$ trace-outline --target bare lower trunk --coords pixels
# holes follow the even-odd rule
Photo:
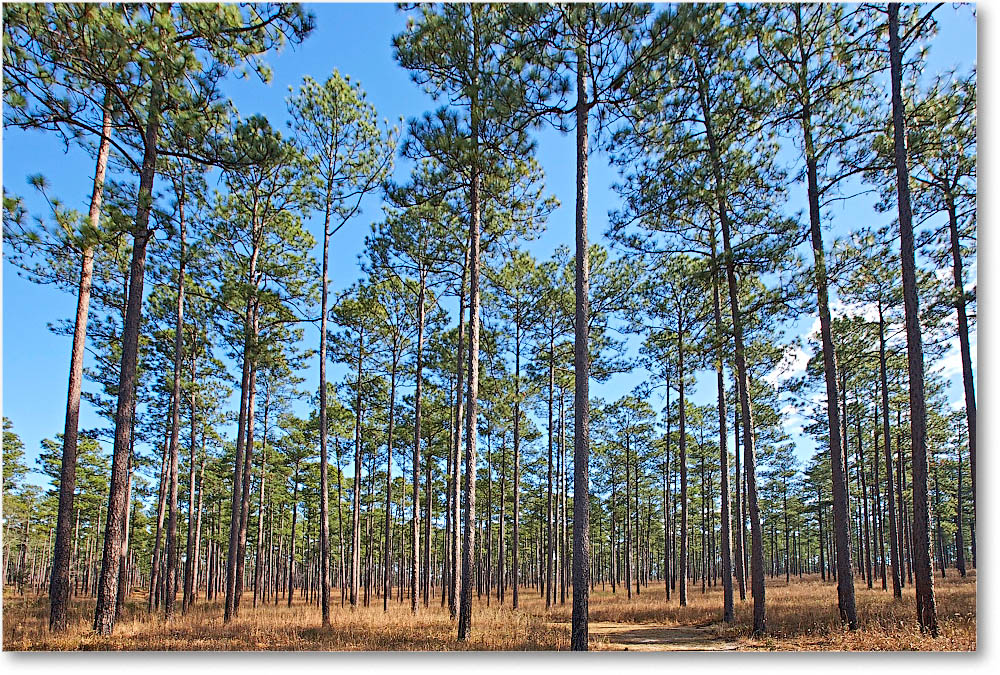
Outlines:
[[[969,459],[971,476],[973,525],[975,523],[976,501],[976,402],[971,357],[971,352],[964,286],[964,278],[956,209],[953,201],[949,200],[947,205],[951,246],[953,278],[956,310],[958,319],[957,328],[959,337],[968,433]],[[972,538],[973,550],[973,565],[975,565],[975,538],[974,533]]]
[[[416,379],[414,409],[414,444],[412,454],[413,508],[411,546],[412,557],[411,562],[411,612],[415,614],[418,606],[417,597],[419,593],[419,573],[420,551],[419,533],[420,521],[420,491],[419,487],[420,469],[421,415],[422,377],[422,356],[424,325],[424,283],[421,279],[417,308],[418,320],[418,333],[416,359]]]
[[[287,606],[291,607],[293,596],[295,565],[296,533],[298,502],[299,472],[299,462],[296,460],[294,468],[294,479],[291,522],[291,530],[288,555],[287,568]]]
[[[461,280],[459,284],[459,328],[456,359],[456,394],[455,433],[452,447],[453,457],[451,482],[452,486],[452,524],[450,554],[451,558],[449,562],[450,567],[449,610],[450,618],[455,619],[458,613],[458,605],[462,580],[459,535],[461,523],[460,503],[461,449],[463,418],[463,375],[463,343],[465,332],[465,282],[469,259],[469,245],[465,249]]]
[[[458,639],[465,642],[470,636],[472,621],[472,592],[476,520],[476,457],[479,378],[480,302],[480,232],[479,175],[474,171],[471,181],[470,194],[470,305],[469,323],[470,327],[468,376],[468,391],[466,407],[465,490],[464,529],[461,574],[462,578],[458,628]],[[477,143],[477,134],[474,130],[473,139]]]
[[[165,615],[167,622],[172,619],[175,611],[176,595],[175,591],[178,572],[177,531],[179,517],[178,508],[179,456],[180,412],[181,400],[180,382],[184,345],[183,337],[184,325],[184,292],[186,256],[185,243],[184,198],[184,173],[182,169],[180,178],[181,188],[177,197],[180,222],[180,246],[177,285],[176,315],[173,368],[173,393],[172,397],[169,484],[167,535],[167,563],[166,578]]]
[[[231,503],[229,541],[226,564],[226,592],[224,612],[224,622],[228,623],[236,613],[235,597],[236,593],[236,577],[240,522],[246,423],[252,354],[251,349],[250,320],[251,304],[248,299],[244,324],[243,361],[241,383],[241,399],[237,431],[235,460],[233,471],[233,489]]]
[[[927,489],[926,413],[924,387],[924,370],[914,244],[906,159],[905,114],[901,91],[902,69],[902,54],[899,35],[899,5],[890,4],[888,8],[889,24],[889,41],[895,162],[901,245],[902,276],[907,344],[912,461],[914,574],[915,578],[917,613],[921,629],[936,637],[938,633],[936,606],[930,556],[929,527],[929,511]]]
[[[577,50],[576,156],[577,162],[576,191],[575,317],[574,363],[575,381],[574,410],[575,415],[574,436],[574,507],[572,590],[573,595],[571,649],[575,651],[587,651],[589,647],[589,591],[590,585],[589,486],[589,458],[590,454],[589,433],[590,414],[589,407],[589,259],[587,223],[588,193],[588,156],[589,108],[586,87],[586,55],[581,45]]]
[[[394,352],[390,378],[390,396],[387,443],[386,487],[383,560],[384,571],[383,580],[383,611],[388,611],[388,602],[391,595],[392,580],[391,569],[391,533],[392,521],[391,517],[392,493],[391,487],[392,473],[392,456],[395,419],[395,404],[396,382],[398,355]]]
[[[727,623],[734,623],[734,605],[732,576],[731,525],[729,495],[729,476],[727,438],[727,418],[725,396],[725,387],[722,356],[723,348],[722,340],[724,333],[722,321],[718,280],[719,272],[717,264],[715,231],[713,226],[712,237],[713,312],[717,337],[721,342],[716,347],[718,351],[716,366],[717,374],[717,390],[719,425],[721,491],[721,518],[722,574],[724,594],[723,621]]]
[[[893,596],[901,599],[901,554],[898,533],[896,507],[894,495],[894,486],[889,413],[889,397],[886,362],[885,330],[882,307],[880,302],[879,307],[879,364],[882,411],[882,428],[884,440],[884,456],[886,476],[887,494],[886,502],[888,509],[890,536],[890,554],[892,570]]]
[[[751,589],[754,603],[753,614],[753,631],[755,635],[762,635],[766,628],[763,546],[757,491],[756,474],[755,444],[744,343],[742,316],[738,298],[738,291],[732,245],[727,192],[722,171],[722,155],[714,132],[712,110],[708,100],[707,79],[696,57],[695,63],[699,71],[699,95],[711,157],[715,194],[723,237],[723,248],[733,328],[738,395],[740,400],[746,475],[745,490],[751,526]]]
[[[680,556],[678,564],[679,574],[681,583],[679,591],[679,603],[682,607],[687,606],[687,594],[689,562],[688,507],[687,449],[686,438],[686,414],[684,381],[685,375],[683,354],[684,356],[683,331],[678,329],[677,345],[678,349],[677,365],[678,369],[679,417],[679,467],[681,511],[680,536]]]
[[[319,366],[319,381],[320,490],[320,561],[321,625],[325,627],[330,625],[330,581],[329,512],[327,438],[328,434],[327,413],[327,395],[326,372],[327,338],[328,272],[329,263],[328,256],[330,236],[329,225],[329,206],[328,208],[324,228],[322,273]],[[330,191],[328,183],[328,196]]]
[[[120,561],[119,554],[123,539],[127,491],[127,465],[131,447],[132,426],[136,400],[137,370],[147,244],[153,233],[148,227],[153,198],[153,186],[157,156],[157,140],[160,122],[159,107],[161,91],[159,84],[154,80],[150,101],[147,125],[143,140],[145,147],[138,196],[138,203],[129,276],[129,287],[122,341],[122,353],[115,423],[115,435],[103,553],[98,589],[94,628],[100,635],[111,635],[115,621],[115,609]]]
[[[830,440],[834,525],[836,548],[838,592],[838,606],[841,620],[853,631],[858,627],[851,559],[850,516],[848,511],[847,480],[845,468],[846,452],[841,433],[836,358],[829,307],[827,274],[821,228],[820,200],[816,159],[813,148],[813,134],[809,109],[806,104],[802,118],[803,135],[806,151],[807,173],[810,226],[814,263],[814,282],[816,287],[818,311],[820,320]]]
[[[550,607],[554,599],[553,577],[554,573],[554,549],[555,541],[553,535],[553,492],[554,488],[553,475],[553,453],[554,433],[553,406],[554,384],[554,335],[550,333],[549,354],[548,411],[548,450],[547,473],[547,521],[546,584],[546,609]]]
[[[67,630],[67,609],[70,590],[70,571],[72,551],[79,417],[85,347],[94,261],[93,243],[88,241],[81,252],[81,264],[71,357],[59,485],[59,501],[54,552],[50,584],[50,606],[49,629],[55,633]],[[111,120],[110,93],[105,98],[101,138],[99,146],[89,213],[89,223],[95,237],[98,231],[110,145]]]
[[[361,391],[362,366],[364,354],[364,336],[363,331],[359,331],[359,345],[356,382],[355,437],[352,518],[351,575],[350,602],[352,609],[357,606],[360,583],[360,500],[362,462],[361,449],[362,398]]]
[[[184,584],[184,590],[182,602],[182,611],[186,612],[192,603],[194,587],[194,576],[197,558],[197,549],[195,539],[195,491],[196,487],[195,474],[196,440],[196,402],[194,393],[195,377],[195,354],[192,349],[190,373],[192,392],[190,399],[190,433],[189,456],[189,477],[188,514]]]
[[[519,586],[520,580],[519,563],[519,549],[520,527],[519,513],[520,507],[520,326],[515,326],[515,391],[513,437],[514,464],[513,469],[513,539],[512,546],[513,550],[512,571],[512,609],[519,609]]]

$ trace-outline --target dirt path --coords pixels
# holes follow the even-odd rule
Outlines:
[[[634,624],[603,622],[591,622],[589,628],[593,649],[609,651],[729,651],[738,649],[736,643],[717,636],[710,626],[672,626],[653,624]]]

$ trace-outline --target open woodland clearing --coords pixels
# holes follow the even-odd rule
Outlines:
[[[90,628],[94,602],[83,600],[72,603],[69,630],[62,636],[48,632],[45,597],[32,594],[22,598],[10,587],[5,595],[3,644],[5,650],[296,650],[339,651],[422,650],[569,650],[570,606],[556,605],[546,612],[543,599],[529,588],[522,589],[522,612],[479,601],[475,607],[476,623],[469,642],[457,642],[447,610],[436,601],[413,616],[408,605],[393,601],[385,613],[380,605],[353,609],[333,603],[330,628],[319,627],[320,612],[316,604],[295,600],[290,608],[283,602],[248,610],[230,624],[222,623],[220,603],[196,602],[189,612],[165,627],[161,618],[146,614],[143,599],[137,592],[127,603],[113,637],[97,636]],[[652,587],[631,601],[598,588],[591,596],[591,649],[643,651],[902,651],[906,650],[967,651],[976,649],[976,586],[974,573],[963,579],[954,575],[936,580],[942,633],[935,639],[920,633],[910,590],[900,602],[880,590],[858,590],[859,631],[844,630],[830,610],[831,585],[814,578],[771,585],[768,603],[769,636],[755,639],[743,628],[751,608],[748,603],[737,603],[737,626],[729,627],[720,621],[721,588],[713,587],[704,594],[692,585],[689,606],[682,608],[664,598],[663,588]]]
[[[2,572],[6,647],[22,649],[547,650],[969,650],[976,649],[977,512],[976,393],[977,295],[977,80],[975,7],[960,3],[401,3],[395,6],[258,3],[7,3],[3,4],[4,255],[4,367]]]

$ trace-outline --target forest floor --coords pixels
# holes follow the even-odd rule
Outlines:
[[[144,596],[139,590],[129,599],[111,637],[99,637],[90,630],[95,600],[81,597],[71,604],[69,630],[62,636],[47,631],[48,604],[46,595],[21,595],[8,586],[3,596],[3,649],[10,651],[47,650],[352,650],[567,650],[570,642],[571,594],[548,610],[536,590],[522,588],[519,612],[511,611],[509,592],[504,607],[483,598],[474,605],[472,638],[466,643],[457,642],[455,625],[437,596],[414,617],[407,602],[390,601],[388,612],[383,612],[381,599],[373,599],[370,607],[341,607],[339,590],[332,592],[331,628],[321,629],[319,607],[296,598],[290,609],[284,600],[252,608],[252,594],[245,593],[240,615],[228,624],[223,624],[221,603],[200,601],[169,624],[146,614]],[[721,622],[722,586],[710,587],[703,593],[699,584],[688,587],[688,606],[679,608],[676,592],[666,601],[663,586],[652,585],[630,599],[599,586],[591,593],[590,630],[592,649],[640,651],[807,651],[826,650],[861,651],[908,650],[963,651],[976,649],[976,573],[962,579],[950,569],[947,578],[934,578],[941,635],[935,639],[920,633],[916,623],[913,587],[905,587],[903,601],[892,601],[891,592],[882,591],[880,578],[871,591],[859,577],[855,582],[860,627],[856,632],[842,629],[837,618],[835,585],[812,577],[786,584],[783,578],[766,580],[767,633],[762,639],[749,636],[753,602],[736,600],[736,623],[730,627]]]

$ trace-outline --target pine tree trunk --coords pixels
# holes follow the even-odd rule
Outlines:
[[[913,233],[909,193],[904,120],[904,105],[901,93],[902,67],[902,54],[899,35],[899,6],[891,3],[888,8],[889,24],[889,41],[895,162],[900,230],[902,274],[907,344],[912,460],[914,574],[915,578],[918,620],[923,630],[936,637],[938,633],[937,616],[930,556],[929,527],[929,512],[927,494],[926,414],[924,388],[924,371]]]
[[[731,527],[727,436],[727,419],[723,365],[723,343],[716,345],[718,351],[716,360],[717,392],[719,423],[720,470],[721,480],[721,511],[720,515],[721,525],[722,569],[724,603],[723,610],[723,619],[726,624],[735,622],[734,611],[731,535]],[[717,338],[721,341],[724,334],[720,304],[719,271],[717,258],[715,230],[713,225],[711,236],[713,299],[713,312]]]
[[[713,127],[711,108],[708,101],[707,82],[699,60],[695,58],[696,65],[699,69],[699,95],[712,164],[716,200],[719,211],[733,328],[737,379],[743,427],[746,478],[745,489],[751,525],[751,588],[754,601],[753,618],[753,631],[755,635],[762,635],[766,628],[763,547],[763,541],[757,495],[755,450],[748,377],[743,340],[742,314],[739,306],[734,257],[731,244],[731,232],[727,199],[722,171],[722,158]]]
[[[263,594],[262,582],[264,565],[262,561],[264,542],[264,496],[267,483],[266,476],[267,442],[268,434],[268,418],[270,410],[270,397],[271,391],[268,387],[265,401],[264,416],[264,426],[262,438],[259,491],[258,495],[257,528],[254,573],[254,587],[253,607],[256,607]]]
[[[687,606],[687,594],[689,562],[688,499],[686,424],[684,353],[683,333],[678,322],[677,342],[678,346],[679,440],[679,467],[681,511],[680,536],[680,558],[678,566],[682,583],[679,590],[679,606]]]
[[[328,438],[326,366],[327,354],[327,320],[329,281],[329,246],[331,233],[329,227],[332,184],[332,174],[329,174],[324,225],[321,294],[320,340],[319,355],[319,390],[320,484],[320,572],[321,594],[321,624],[324,628],[330,625],[330,555],[329,532],[329,491],[327,442]],[[338,490],[338,510],[339,508],[339,488]]]
[[[391,595],[391,529],[392,525],[391,508],[392,453],[395,417],[395,401],[398,355],[394,346],[390,379],[390,401],[388,427],[387,445],[386,486],[383,559],[384,563],[383,594],[383,611],[388,612],[388,602]]]
[[[627,432],[625,438],[625,461],[624,466],[625,478],[625,555],[624,583],[626,590],[626,595],[628,599],[632,598],[633,557],[632,554],[633,543],[632,530],[632,516],[630,506],[632,493],[631,488],[630,453]]]
[[[291,608],[293,597],[293,593],[295,578],[296,527],[297,523],[298,501],[299,473],[299,462],[297,458],[294,464],[293,493],[293,497],[291,507],[291,528],[288,552],[287,571],[287,606]]]
[[[411,612],[416,615],[418,607],[420,548],[420,490],[419,481],[420,477],[422,370],[422,355],[424,334],[425,296],[424,282],[422,278],[419,291],[417,312],[418,318],[418,331],[416,361],[416,377],[414,411],[414,443],[412,453],[412,464],[413,506],[411,544]]]
[[[147,245],[152,233],[148,226],[153,197],[152,193],[157,157],[157,140],[160,128],[160,106],[161,89],[158,81],[154,80],[147,114],[148,120],[144,136],[144,153],[140,178],[137,210],[129,275],[129,289],[126,307],[126,317],[122,337],[122,353],[115,423],[115,435],[103,553],[95,614],[94,629],[101,635],[110,635],[114,627],[118,577],[120,564],[119,553],[124,536],[127,484],[127,466],[131,446],[132,426],[136,401],[137,371]]]
[[[184,591],[182,601],[182,612],[186,613],[192,603],[194,588],[194,579],[197,557],[197,548],[195,540],[195,495],[196,483],[195,479],[196,435],[196,400],[195,396],[196,368],[196,356],[194,344],[192,350],[190,364],[190,383],[191,387],[190,404],[189,475],[188,514],[184,584]],[[197,333],[194,329],[192,343]]]
[[[847,492],[847,478],[845,470],[846,453],[841,438],[836,356],[832,336],[832,325],[829,308],[827,275],[821,229],[817,164],[813,154],[813,142],[810,118],[807,107],[803,117],[803,129],[807,150],[807,171],[810,226],[814,260],[814,282],[816,286],[820,322],[827,396],[828,422],[829,427],[834,510],[834,525],[838,571],[838,605],[841,619],[852,631],[858,628],[851,559],[850,520]]]
[[[246,435],[242,482],[240,498],[240,509],[234,602],[234,612],[238,615],[245,579],[246,547],[249,517],[250,492],[252,480],[252,462],[253,456],[257,369],[256,355],[250,372],[249,387],[247,398]],[[253,305],[252,336],[255,347],[259,331],[260,307],[256,300]]]
[[[861,496],[864,540],[863,544],[866,582],[869,589],[873,588],[872,557],[872,546],[869,515],[869,501],[867,487],[861,427],[861,415],[859,414],[856,420],[857,439],[856,444],[859,478],[861,485]],[[855,398],[859,400],[855,390]]]
[[[515,610],[519,608],[520,560],[519,556],[520,524],[519,512],[520,508],[520,368],[520,324],[515,326],[515,390],[513,436],[514,465],[513,470],[513,530],[512,555],[513,559],[512,578],[512,606]],[[518,315],[521,309],[518,305]]]
[[[590,444],[589,439],[590,412],[589,407],[589,379],[590,371],[589,348],[589,250],[587,225],[588,193],[588,164],[589,104],[587,98],[587,57],[583,49],[582,30],[576,54],[576,85],[577,91],[576,114],[576,215],[574,363],[575,381],[574,404],[574,514],[572,587],[573,595],[571,649],[575,651],[587,651],[589,647],[589,582],[590,578],[589,473]]]
[[[902,597],[901,588],[901,554],[895,501],[891,443],[891,435],[889,415],[889,397],[886,361],[885,326],[881,301],[878,308],[879,312],[879,363],[881,398],[883,411],[882,418],[882,428],[884,439],[884,455],[887,491],[887,499],[890,534],[890,553],[892,572],[893,596],[898,599]]]
[[[364,354],[364,334],[363,329],[359,331],[359,344],[356,384],[355,437],[355,448],[353,486],[352,525],[352,546],[350,603],[352,608],[357,607],[360,584],[360,501],[362,462],[361,432],[362,414],[362,396],[361,391],[362,379],[362,366]]]
[[[456,379],[455,432],[451,450],[453,455],[451,483],[452,491],[451,520],[452,524],[450,554],[449,615],[453,621],[457,616],[463,576],[461,570],[462,557],[459,544],[459,531],[461,527],[461,515],[460,511],[461,499],[460,492],[462,432],[463,422],[463,381],[464,374],[463,365],[465,326],[465,282],[469,265],[470,243],[465,248],[461,279],[459,285],[459,324],[456,357]]]
[[[975,522],[976,502],[976,402],[971,359],[971,353],[964,284],[964,277],[956,208],[953,199],[949,198],[946,204],[948,212],[955,300],[962,367],[968,434],[970,472],[971,472],[973,523]],[[975,566],[975,538],[973,534],[973,566]],[[964,551],[962,555],[964,565]]]
[[[72,548],[79,419],[84,357],[94,263],[94,247],[88,242],[81,253],[81,261],[71,358],[59,486],[59,500],[54,553],[50,585],[50,606],[49,629],[53,632],[65,632],[67,628],[67,613],[70,588],[70,573]],[[110,93],[106,93],[102,124],[102,133],[99,145],[89,212],[89,223],[95,235],[98,231],[109,151],[112,115]]]
[[[169,486],[167,532],[167,560],[165,610],[165,617],[168,622],[174,617],[176,599],[175,590],[178,572],[177,529],[179,520],[178,507],[180,409],[181,403],[181,370],[184,347],[183,333],[184,329],[184,292],[186,259],[184,205],[185,197],[184,182],[185,176],[182,164],[180,179],[181,188],[177,196],[179,219],[180,247],[177,283],[176,316],[173,367],[173,392],[172,396]]]
[[[480,175],[474,167],[470,183],[470,233],[469,246],[470,290],[469,319],[470,329],[468,375],[468,391],[466,409],[466,433],[464,490],[465,494],[464,527],[461,578],[461,591],[458,628],[458,641],[467,641],[470,635],[472,620],[472,579],[475,549],[476,514],[475,509],[477,424],[479,384],[480,298]],[[474,105],[472,111],[472,134],[474,157],[478,156],[478,113]]]
[[[554,489],[553,472],[554,421],[553,412],[554,382],[554,326],[550,329],[548,374],[548,450],[547,473],[547,517],[546,521],[547,537],[546,564],[546,609],[550,608],[554,598],[554,547],[555,543],[553,531],[553,493]]]

